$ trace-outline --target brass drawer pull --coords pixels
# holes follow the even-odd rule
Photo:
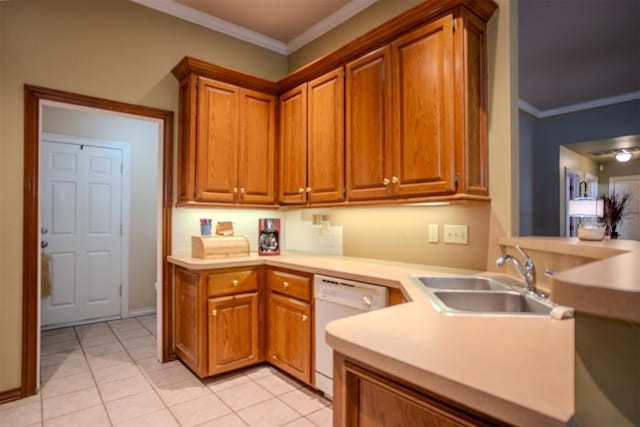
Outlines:
[[[234,287],[237,287],[239,283],[238,280],[233,280],[232,284],[233,284]]]
[[[302,321],[305,322],[307,321],[308,317],[308,316],[303,314],[302,317]]]
[[[284,283],[283,281],[283,285],[285,289],[289,287],[289,283],[285,281]]]
[[[212,316],[217,316],[217,309],[213,309],[215,310],[212,310]]]

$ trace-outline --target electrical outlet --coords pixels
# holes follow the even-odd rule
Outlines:
[[[444,243],[464,244],[468,244],[468,225],[452,225],[444,224]]]
[[[439,241],[439,228],[438,224],[429,224],[428,229],[429,236],[427,240],[431,243],[438,243]]]

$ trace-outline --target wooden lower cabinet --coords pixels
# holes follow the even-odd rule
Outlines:
[[[258,292],[208,299],[208,358],[209,374],[213,375],[259,362],[259,341]]]
[[[500,426],[506,424],[487,416],[459,406],[455,402],[451,402],[390,378],[383,373],[366,367],[346,358],[342,354],[334,352],[334,414],[333,425],[337,427],[344,426],[393,426],[397,427],[424,426],[452,427],[457,426]]]
[[[269,299],[268,316],[268,361],[295,377],[311,385],[311,307],[309,303],[271,292]]]
[[[261,283],[264,269],[260,267],[192,271],[175,265],[174,270],[174,289],[175,295],[174,312],[175,332],[174,339],[176,355],[194,372],[201,378],[258,363],[264,360],[264,305],[260,300],[265,298]]]

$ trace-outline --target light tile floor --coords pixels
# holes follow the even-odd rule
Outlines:
[[[156,361],[155,316],[139,317],[46,331],[42,331],[41,358],[41,388],[38,395],[0,405],[0,427],[40,426],[89,427],[111,426],[152,427],[175,426],[211,426],[222,427],[245,426],[332,426],[332,403],[296,380],[267,365],[261,365],[211,379],[200,380],[179,361],[161,364]]]

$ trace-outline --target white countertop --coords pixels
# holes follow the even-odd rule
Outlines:
[[[388,373],[402,380],[444,396],[476,410],[514,424],[538,426],[566,424],[574,413],[574,321],[537,316],[509,316],[445,315],[436,311],[425,293],[408,278],[410,273],[441,274],[475,273],[457,269],[353,258],[317,255],[286,254],[280,256],[260,257],[254,254],[248,257],[211,260],[198,260],[187,257],[169,257],[170,262],[191,269],[209,269],[263,264],[340,277],[399,288],[411,301],[407,303],[331,322],[327,327],[326,341],[338,352]]]

